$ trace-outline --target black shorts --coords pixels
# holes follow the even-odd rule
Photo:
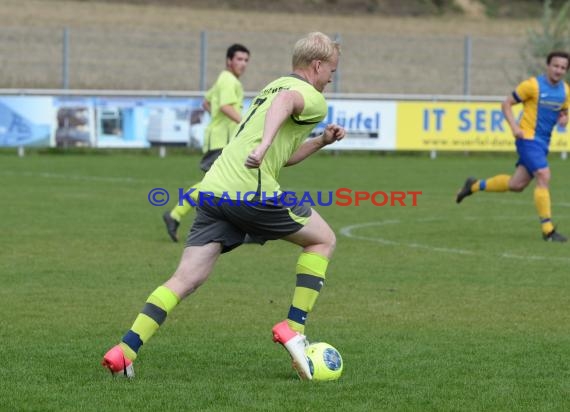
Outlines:
[[[202,158],[200,164],[200,168],[204,173],[208,171],[211,167],[216,159],[221,155],[223,149],[218,149],[214,150],[211,150],[205,153]]]
[[[219,202],[219,198],[212,198],[212,203],[205,202],[196,208],[196,216],[185,243],[185,247],[192,246],[200,246],[214,242],[222,243],[222,253],[228,252],[244,243],[247,235],[247,243],[257,243],[262,244],[266,241],[280,239],[296,232],[305,226],[311,214],[311,208],[304,204],[287,207],[282,205],[252,204],[245,203],[237,204],[229,204],[225,202]]]

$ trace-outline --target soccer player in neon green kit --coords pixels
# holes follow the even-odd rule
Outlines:
[[[197,214],[187,239],[180,263],[173,275],[150,295],[131,328],[123,337],[120,343],[108,350],[101,363],[115,375],[134,376],[133,363],[141,346],[147,342],[178,303],[206,281],[220,255],[242,245],[246,236],[260,243],[270,240],[283,239],[298,245],[302,248],[296,267],[296,285],[287,318],[273,326],[273,339],[284,346],[293,360],[293,365],[301,379],[310,380],[312,376],[306,355],[305,322],[315,303],[325,279],[326,270],[336,244],[335,234],[322,217],[304,203],[290,205],[283,202],[280,196],[268,199],[274,192],[282,193],[277,178],[282,167],[297,164],[322,148],[344,138],[346,130],[335,124],[328,124],[320,136],[306,140],[310,133],[327,116],[327,104],[322,93],[337,68],[340,52],[340,45],[321,32],[312,32],[295,43],[292,61],[293,73],[275,80],[266,86],[254,100],[233,138],[202,181],[200,191],[213,195],[197,206]],[[247,202],[237,201],[247,191],[253,195]]]
[[[240,44],[233,44],[226,50],[226,67],[219,75],[215,83],[206,93],[202,106],[211,116],[211,120],[205,131],[203,150],[204,154],[200,163],[200,167],[203,172],[207,172],[229,142],[241,120],[244,96],[242,84],[239,79],[245,71],[249,61],[250,53],[246,47]],[[183,203],[164,213],[163,217],[169,237],[175,242],[179,242],[177,231],[182,218],[191,210],[192,205],[184,198]],[[200,181],[187,190],[193,190],[190,196],[196,202],[200,184]]]

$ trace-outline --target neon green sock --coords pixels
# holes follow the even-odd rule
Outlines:
[[[180,299],[175,293],[165,286],[160,286],[149,296],[144,307],[135,320],[130,330],[124,336],[120,344],[126,357],[133,361],[135,360],[140,347],[150,339],[158,329],[172,309],[179,303]]]
[[[183,205],[178,205],[171,210],[170,216],[178,222],[180,222],[183,217],[188,214],[193,207],[186,199],[183,199]],[[199,188],[201,181],[188,188],[187,192],[192,189],[196,189],[188,196],[196,203],[198,203],[199,195]]]
[[[297,280],[292,302],[287,319],[288,325],[294,330],[304,334],[306,318],[311,311],[319,295],[321,289],[324,284],[325,276],[328,264],[328,259],[320,254],[303,252],[300,256],[297,263]]]

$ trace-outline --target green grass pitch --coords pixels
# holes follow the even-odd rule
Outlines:
[[[0,410],[83,411],[161,410],[228,411],[559,411],[570,410],[570,320],[569,289],[570,245],[543,243],[530,189],[521,194],[477,194],[456,206],[454,193],[468,175],[484,177],[513,170],[515,155],[441,156],[433,161],[422,155],[321,154],[281,173],[282,187],[297,190],[335,190],[341,187],[367,191],[422,191],[416,207],[335,206],[317,207],[337,234],[337,250],[329,268],[327,283],[306,326],[309,339],[333,344],[342,353],[346,367],[340,381],[324,383],[298,382],[285,351],[271,341],[271,326],[286,317],[295,281],[296,246],[280,241],[261,246],[246,245],[221,258],[207,284],[176,308],[158,333],[140,352],[134,381],[115,380],[99,365],[102,355],[129,327],[151,291],[174,271],[183,247],[169,241],[160,216],[166,207],[152,207],[146,198],[149,190],[158,186],[174,192],[200,178],[197,155],[174,154],[165,158],[120,152],[107,155],[65,155],[32,153],[22,159],[5,151],[0,158]],[[552,155],[552,192],[554,219],[562,233],[570,234],[570,164]],[[191,223],[189,217],[182,224],[185,232]]]

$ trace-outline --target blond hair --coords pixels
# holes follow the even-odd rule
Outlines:
[[[320,32],[311,32],[304,37],[297,41],[294,47],[292,59],[292,63],[293,69],[308,67],[313,60],[331,61],[335,53],[340,54],[340,44],[337,42],[332,40],[326,35]]]

